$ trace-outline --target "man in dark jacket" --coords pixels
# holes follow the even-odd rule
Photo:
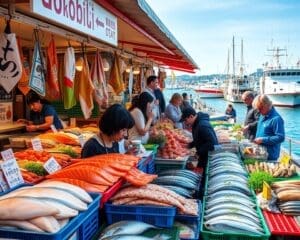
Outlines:
[[[254,96],[253,92],[249,91],[247,91],[243,93],[242,98],[243,102],[246,104],[247,108],[247,110],[243,128],[244,136],[251,141],[253,141],[255,138],[257,129],[257,125],[260,114],[258,110],[253,108],[252,104],[255,96]]]
[[[163,94],[161,90],[159,89],[161,88],[157,88],[155,89],[154,90],[154,94],[157,100],[159,100],[159,108],[160,116],[163,116],[165,111],[166,105],[165,99]]]
[[[199,112],[197,114],[193,108],[185,108],[182,112],[181,120],[187,125],[192,126],[192,130],[193,140],[189,145],[190,148],[195,147],[197,151],[199,158],[198,163],[198,167],[202,167],[204,172],[206,167],[208,159],[208,152],[215,150],[215,146],[218,145],[218,140],[215,132],[209,121],[209,115],[205,113]]]

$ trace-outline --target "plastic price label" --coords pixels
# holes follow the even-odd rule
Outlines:
[[[50,174],[55,172],[61,169],[61,167],[57,162],[54,157],[51,157],[47,162],[46,161],[44,165],[43,165],[46,171]]]
[[[36,151],[42,151],[43,149],[42,144],[39,138],[35,138],[31,140],[33,149]]]
[[[6,150],[1,152],[2,159],[5,161],[13,159],[15,159],[14,153],[13,152],[11,148]]]
[[[285,153],[283,153],[282,156],[281,156],[279,161],[281,162],[279,163],[285,164],[289,164],[291,159],[291,156],[289,154]]]
[[[83,147],[86,141],[85,140],[84,134],[83,136],[82,134],[78,136],[79,142],[81,146],[82,147]]]
[[[55,126],[53,124],[50,126],[52,131],[54,132],[52,133],[57,133],[58,132]]]
[[[23,177],[22,176],[18,165],[16,159],[12,159],[4,161],[1,165],[0,165],[2,169],[3,173],[10,188],[12,188],[21,184],[24,183]]]
[[[6,181],[2,171],[1,170],[0,168],[0,186],[3,192],[7,191],[9,188],[9,187]]]
[[[262,197],[267,200],[270,200],[272,197],[271,190],[272,192],[271,188],[268,183],[264,181],[263,184],[263,188]]]

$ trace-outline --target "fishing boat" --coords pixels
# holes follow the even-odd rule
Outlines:
[[[246,91],[253,91],[254,87],[254,78],[245,74],[243,59],[243,40],[241,40],[241,55],[240,70],[239,74],[235,74],[235,47],[234,38],[233,36],[232,49],[233,62],[232,67],[232,74],[229,74],[229,53],[228,56],[228,71],[227,78],[225,81],[224,95],[224,99],[231,102],[243,102],[242,99],[242,94]]]
[[[282,54],[280,53],[287,50],[278,48],[269,50],[269,51],[273,51],[273,58],[277,60],[274,66],[266,64],[263,75],[260,79],[260,90],[262,94],[267,94],[275,106],[288,107],[293,107],[300,106],[300,61],[297,62],[296,66],[286,67],[282,67],[279,61],[280,56],[287,56],[287,54]]]
[[[221,83],[218,79],[215,79],[210,82],[207,82],[202,85],[201,85],[194,87],[194,91],[198,93],[199,94],[201,98],[223,98],[223,91]]]

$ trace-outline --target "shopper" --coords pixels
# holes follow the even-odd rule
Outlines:
[[[251,141],[253,141],[256,135],[257,125],[260,114],[258,110],[253,108],[252,104],[255,96],[254,95],[252,91],[247,91],[243,93],[242,98],[243,102],[246,104],[247,110],[243,128],[243,132],[245,137]]]
[[[63,129],[62,121],[59,118],[57,113],[53,106],[51,106],[49,102],[44,99],[43,99],[36,93],[32,91],[28,94],[27,101],[28,106],[29,104],[30,110],[30,116],[29,120],[23,119],[21,119],[17,120],[17,122],[26,124],[26,129],[28,132],[41,131],[45,131],[50,129],[52,124],[57,130],[62,129]]]
[[[182,113],[180,107],[182,103],[182,96],[178,93],[174,93],[171,98],[169,103],[166,109],[165,114],[166,118],[170,119],[173,123],[176,129],[177,128],[183,128],[182,122],[180,121]]]
[[[107,109],[104,113],[100,119],[99,124],[99,134],[95,135],[87,141],[84,145],[81,153],[81,157],[84,158],[100,154],[115,153],[119,153],[119,146],[118,142],[124,139],[127,135],[127,131],[134,126],[134,120],[128,111],[124,107],[119,104],[114,104]]]
[[[280,147],[285,138],[284,121],[280,115],[273,106],[272,102],[267,95],[259,95],[254,99],[253,103],[253,107],[258,110],[261,114],[259,118],[257,128],[256,137],[254,140],[255,143],[266,147],[268,154],[268,160],[276,161],[279,157],[280,153]]]
[[[154,102],[154,98],[147,92],[143,92],[134,99],[132,106],[129,110],[131,115],[133,118],[135,123],[133,127],[128,132],[130,141],[135,140],[141,140],[142,145],[143,144],[147,143],[147,142],[149,138],[149,132],[154,116],[152,109],[153,109]]]
[[[147,85],[143,92],[147,92],[155,99],[154,102],[154,109],[153,107],[154,118],[153,123],[156,123],[160,118],[159,100],[156,96],[154,91],[158,88],[158,80],[157,76],[153,75],[152,75],[147,78]]]

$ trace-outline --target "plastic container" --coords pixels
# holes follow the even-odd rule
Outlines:
[[[255,235],[247,234],[235,233],[231,233],[213,232],[206,229],[203,222],[205,206],[205,199],[204,197],[203,204],[202,213],[203,213],[201,217],[201,226],[200,230],[201,234],[201,239],[206,240],[268,240],[271,235],[267,225],[262,214],[261,210],[257,205],[256,207],[257,213],[264,231],[265,232],[261,235]]]
[[[182,240],[198,240],[199,238],[201,223],[201,219],[202,205],[200,200],[198,200],[198,214],[197,216],[189,215],[176,214],[175,217],[175,221],[185,224],[189,226],[194,230],[195,234],[195,238],[179,238]]]
[[[125,181],[126,180],[121,179],[120,178],[117,182],[104,192],[101,199],[100,208],[102,208],[107,201],[109,201],[110,198],[121,188]]]
[[[139,162],[137,166],[138,169],[146,173],[150,173],[149,170],[151,170],[152,171],[153,167],[152,167],[154,164],[154,160],[152,152],[148,157],[143,157]],[[154,172],[150,172],[152,173]]]
[[[17,189],[24,187],[33,186],[33,185],[28,183],[24,183],[22,184],[21,184],[12,188],[7,190],[7,191],[2,192],[1,190],[0,192],[0,196],[2,196]]]
[[[120,221],[125,220],[133,220],[142,221],[156,226],[161,227],[171,228],[173,225],[176,212],[176,207],[167,207],[148,205],[114,205],[110,203],[105,203],[105,211],[107,223],[110,224]]]
[[[284,215],[284,214],[268,212],[269,211],[263,211],[263,214],[272,235],[289,236],[300,236],[300,227],[293,216]]]
[[[143,145],[146,150],[150,150],[153,151],[154,159],[156,155],[158,150],[159,145],[157,144],[145,144]]]
[[[156,158],[154,162],[155,162],[155,171],[158,173],[160,171],[172,169],[184,169],[186,168],[186,164],[188,159],[188,157],[186,157],[184,158],[179,160],[175,159],[170,159]]]
[[[91,239],[96,232],[98,228],[99,224],[99,207],[101,195],[94,193],[90,193],[91,197],[93,198],[93,202],[89,205],[87,210],[81,213],[77,216],[71,219],[69,223],[59,231],[56,233],[39,233],[30,231],[20,230],[11,230],[0,228],[0,238],[14,239],[33,240],[66,240],[70,239],[75,240],[82,240]]]

